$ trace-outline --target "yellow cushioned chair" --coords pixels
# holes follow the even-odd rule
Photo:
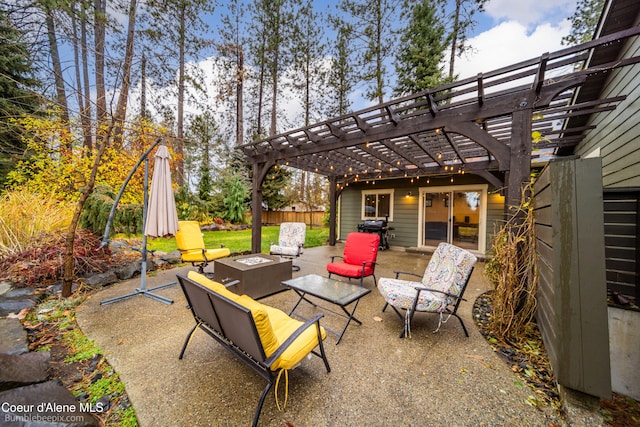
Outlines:
[[[221,248],[211,249],[206,248],[200,227],[198,221],[178,221],[178,229],[175,236],[178,248],[183,262],[189,262],[198,267],[198,272],[204,275],[204,269],[210,261],[220,258],[226,257],[230,255],[230,250],[221,246]]]
[[[252,426],[256,426],[267,393],[275,384],[276,392],[276,402],[279,406],[277,396],[278,381],[282,373],[288,382],[287,372],[302,362],[307,355],[313,354],[323,360],[326,371],[331,372],[324,350],[323,341],[326,337],[326,332],[318,321],[324,316],[320,313],[304,322],[292,318],[282,311],[256,301],[246,295],[240,296],[228,290],[224,285],[209,279],[203,275],[192,271],[186,276],[177,273],[178,280],[188,302],[188,308],[192,311],[196,324],[188,334],[179,357],[181,360],[192,336],[197,329],[201,329],[229,350],[237,357],[258,373],[267,383],[263,391],[254,415]],[[287,393],[285,390],[285,406]]]

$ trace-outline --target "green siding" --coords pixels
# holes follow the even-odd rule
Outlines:
[[[601,98],[613,97],[622,94],[627,94],[627,98],[619,104],[614,111],[598,113],[594,115],[589,124],[597,126],[596,129],[586,132],[585,140],[577,147],[576,154],[584,157],[599,148],[602,159],[603,188],[626,187],[640,187],[640,81],[637,77],[640,72],[640,65],[635,65],[612,71],[611,76],[604,88]],[[640,52],[640,39],[634,38],[624,49],[621,57],[637,56]]]
[[[390,237],[389,242],[390,246],[409,247],[417,247],[418,241],[419,189],[425,187],[434,186],[451,186],[449,178],[431,178],[428,185],[425,178],[417,179],[413,183],[407,178],[401,179],[376,181],[376,185],[363,183],[352,183],[340,194],[339,234],[338,238],[344,240],[349,232],[357,231],[357,225],[363,222],[361,215],[362,191],[374,189],[378,190],[387,189],[394,189],[394,206],[393,221],[389,221],[389,227],[394,229],[389,231]],[[491,238],[496,228],[500,226],[504,218],[504,198],[490,186],[487,201],[487,237],[485,250],[488,252],[491,245]],[[485,184],[484,180],[473,175],[455,176],[458,185]],[[406,197],[408,192],[412,193],[411,197]]]
[[[491,251],[493,238],[496,233],[504,222],[505,219],[504,214],[504,209],[505,197],[501,195],[499,191],[492,191],[490,187],[487,199],[487,212],[486,251],[488,255]]]

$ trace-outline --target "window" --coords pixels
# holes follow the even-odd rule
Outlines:
[[[385,189],[383,190],[368,190],[362,192],[362,219],[388,219],[388,221],[393,221],[393,202],[394,190],[390,189]]]

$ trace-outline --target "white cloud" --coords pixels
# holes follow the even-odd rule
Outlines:
[[[538,26],[529,33],[524,25],[514,21],[509,21],[500,24],[470,39],[469,42],[473,48],[473,51],[456,60],[456,72],[460,79],[477,75],[481,72],[487,72],[523,61],[541,56],[544,52],[552,52],[562,49],[561,40],[568,32],[571,24],[567,21],[558,25],[544,24]]]
[[[551,22],[556,23],[561,20],[565,20],[568,16],[572,15],[576,8],[577,0],[490,0],[485,6],[486,13],[497,21],[503,20],[516,21],[527,26],[544,22]]]

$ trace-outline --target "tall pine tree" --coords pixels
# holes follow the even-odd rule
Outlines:
[[[438,16],[435,2],[431,0],[424,0],[416,4],[413,10],[409,11],[409,21],[402,33],[401,40],[401,45],[396,58],[397,83],[394,94],[398,96],[419,92],[441,85],[447,81],[443,68],[443,61],[449,40],[446,34],[446,30],[442,23],[442,19]]]
[[[605,0],[579,0],[574,13],[569,19],[572,25],[569,35],[562,38],[563,45],[576,45],[590,41],[594,35],[598,21],[602,13]]]
[[[0,12],[0,63],[0,186],[4,185],[7,173],[13,168],[18,157],[24,153],[25,147],[21,137],[23,129],[11,120],[37,111],[40,101],[33,89],[37,89],[38,81],[33,77],[34,71],[29,54],[28,46],[25,42],[23,36],[8,19],[5,13]]]

